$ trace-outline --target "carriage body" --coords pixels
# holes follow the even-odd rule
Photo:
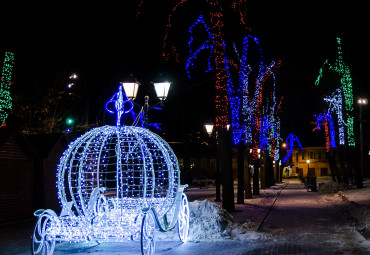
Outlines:
[[[130,239],[134,240],[141,236],[141,246],[143,254],[154,254],[154,231],[156,226],[162,231],[168,231],[178,226],[180,240],[186,241],[189,222],[189,211],[185,194],[183,193],[184,187],[180,185],[180,173],[177,159],[174,153],[167,143],[157,135],[144,128],[128,126],[103,126],[91,130],[71,143],[61,158],[57,170],[57,179],[58,195],[62,208],[62,213],[58,216],[51,210],[42,210],[35,213],[39,218],[34,234],[33,249],[34,255],[44,250],[47,254],[53,252],[55,241],[82,242],[86,241],[113,242]]]

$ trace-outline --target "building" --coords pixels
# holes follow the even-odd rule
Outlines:
[[[36,194],[41,184],[38,179],[39,172],[34,163],[37,156],[37,152],[33,148],[25,136],[20,131],[11,131],[3,127],[0,131],[0,172],[1,176],[0,181],[0,225],[3,224],[31,217],[35,210],[38,198],[35,194]]]
[[[304,150],[298,149],[293,150],[290,166],[291,165],[293,169],[293,173],[297,173],[301,176],[305,177],[310,176],[327,176],[331,175],[331,170],[330,168],[328,154],[325,147],[305,147]]]
[[[65,150],[67,149],[68,142],[66,137],[62,134],[40,134],[36,135],[31,135],[27,136],[27,138],[36,152],[37,152],[38,156],[35,160],[35,164],[37,167],[39,174],[37,177],[41,183],[40,183],[42,187],[39,190],[39,194],[35,194],[40,198],[39,204],[39,208],[44,208],[51,209],[57,212],[61,211],[61,207],[59,203],[57,187],[56,188],[57,176],[57,167],[60,161],[60,158]]]

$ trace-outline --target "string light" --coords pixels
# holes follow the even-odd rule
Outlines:
[[[10,52],[5,52],[1,78],[0,89],[0,126],[2,126],[5,122],[10,111],[12,107],[12,99],[10,93],[10,86],[11,78],[14,62],[14,53]]]
[[[189,58],[186,60],[185,67],[186,70],[189,78],[191,78],[190,72],[190,68],[194,68],[194,62],[197,58],[199,53],[205,50],[209,51],[208,58],[208,68],[204,72],[208,72],[213,69],[211,65],[212,54],[213,50],[213,37],[210,31],[210,30],[206,24],[202,15],[189,27],[189,31],[190,37],[188,44],[189,52]],[[199,26],[197,25],[202,25],[204,28],[208,36],[208,38],[197,50],[193,50],[192,48],[193,40],[194,42],[193,31],[194,27]]]
[[[120,242],[129,239],[135,240],[141,234],[142,254],[154,254],[154,233],[156,225],[163,231],[169,231],[178,225],[179,239],[184,242],[187,240],[189,225],[189,208],[187,199],[183,191],[186,186],[180,184],[180,172],[177,158],[171,148],[162,138],[145,128],[129,126],[117,126],[96,127],[70,143],[60,159],[60,163],[57,167],[57,182],[58,196],[62,209],[59,217],[51,209],[35,211],[35,216],[39,216],[33,236],[33,254],[52,254],[55,246],[55,241],[72,242],[86,242],[90,241],[105,242]],[[128,111],[121,106],[124,96],[115,94],[109,102],[114,102],[117,110],[117,120],[121,117],[120,111]]]
[[[179,62],[179,55],[176,48],[171,42],[171,40],[169,40],[170,32],[174,29],[173,20],[173,16],[177,9],[183,4],[187,2],[187,0],[181,0],[176,3],[176,4],[172,9],[168,17],[168,19],[165,31],[164,40],[163,38],[162,57],[167,61],[168,61],[172,58],[177,62]]]
[[[286,148],[287,152],[288,152],[286,156],[284,157],[283,162],[284,163],[286,163],[288,159],[289,159],[292,154],[294,147],[294,142],[297,142],[298,146],[303,150],[303,147],[301,145],[300,141],[299,141],[297,136],[292,133],[290,134],[289,134],[286,140],[287,147]]]
[[[338,57],[332,65],[327,59],[319,70],[319,74],[315,82],[315,85],[318,86],[324,74],[324,70],[326,69],[333,71],[338,74],[340,78],[341,90],[344,96],[346,122],[347,126],[347,142],[349,146],[355,146],[354,131],[353,127],[354,123],[353,110],[353,99],[352,84],[352,80],[349,67],[346,64],[343,59],[343,56],[341,42],[341,40],[338,36],[337,40],[338,48]],[[343,125],[345,121],[338,123],[343,126],[339,126],[339,132],[345,134],[345,129]],[[343,144],[344,137],[340,142],[341,145],[345,145]]]
[[[231,85],[229,84],[230,78],[228,74],[227,65],[227,59],[225,53],[225,45],[223,27],[224,29],[223,14],[222,9],[218,1],[214,0],[207,0],[210,10],[210,18],[211,30],[213,38],[213,50],[215,61],[216,82],[215,87],[216,91],[215,104],[216,111],[215,126],[224,128],[229,124],[228,117],[228,110],[229,104],[227,87]]]
[[[329,103],[328,112],[329,113],[335,112],[337,116],[339,139],[339,144],[341,145],[345,145],[345,134],[344,129],[345,121],[344,123],[342,112],[343,112],[342,107],[342,93],[341,89],[338,88],[337,90],[328,97],[324,97],[324,101]],[[330,118],[333,128],[332,130],[334,131],[334,125],[331,116],[330,117]]]
[[[243,39],[240,53],[235,43],[233,47],[238,59],[229,58],[226,54],[226,46],[224,38],[224,21],[223,10],[219,1],[215,0],[206,0],[208,10],[207,21],[202,14],[189,28],[189,39],[188,44],[189,56],[184,65],[189,78],[200,53],[206,52],[208,60],[207,72],[213,69],[216,75],[215,90],[216,88],[215,103],[216,112],[215,127],[225,127],[230,122],[232,129],[234,144],[246,142],[259,149],[261,143],[263,148],[268,148],[270,157],[275,157],[280,137],[280,121],[276,116],[278,109],[275,94],[276,81],[275,72],[281,66],[281,61],[273,62],[266,67],[263,62],[262,51],[258,38],[247,34]],[[169,16],[165,34],[162,54],[164,59],[168,60],[172,57],[179,63],[179,59],[176,48],[169,43],[169,36],[173,28],[173,16],[180,6],[189,1],[177,1]],[[231,5],[232,10],[240,16],[240,23],[247,31],[251,31],[246,25],[246,0],[238,1],[234,0]],[[254,44],[259,58],[257,67],[249,65],[247,61],[249,44]],[[204,29],[206,37],[201,43],[197,42],[200,47],[195,48],[194,27],[199,27]],[[266,84],[270,77],[273,81],[270,90]],[[253,70],[256,74],[257,79],[250,77]],[[234,74],[238,74],[237,79],[231,79]]]
[[[336,148],[335,132],[334,123],[332,118],[330,114],[328,114],[322,113],[318,115],[314,115],[316,118],[316,124],[315,122],[316,127],[312,131],[319,130],[322,125],[324,125],[325,129],[326,145],[326,149],[328,153],[330,149],[330,147],[335,148]],[[329,134],[329,126],[330,128],[330,137]]]

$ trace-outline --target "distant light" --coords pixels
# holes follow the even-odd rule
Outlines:
[[[70,75],[69,78],[72,79],[77,79],[78,78],[77,74],[74,73]]]
[[[72,125],[74,122],[75,121],[71,118],[67,118],[66,121],[67,126],[68,125]]]
[[[368,101],[366,98],[359,98],[358,100],[358,104],[365,105],[369,102]]]
[[[68,133],[71,131],[70,127],[69,129],[68,127],[65,131]]]
[[[69,83],[67,86],[69,89],[73,87],[74,85],[74,83]]]
[[[305,161],[307,162],[308,165],[310,162],[310,160]]]

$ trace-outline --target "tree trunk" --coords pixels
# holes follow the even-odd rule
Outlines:
[[[261,170],[260,173],[261,189],[266,189],[266,160],[267,156],[266,158],[266,152],[267,151],[263,150],[263,157],[261,161],[262,161],[262,165],[260,167]]]
[[[237,199],[237,204],[244,204],[244,144],[245,143],[241,142],[238,144],[237,151],[237,158],[238,176],[238,180]]]
[[[251,177],[249,164],[250,166],[251,162],[250,155],[247,151],[247,155],[245,156],[244,171],[244,187],[245,197],[246,199],[250,199],[252,198],[251,185]]]
[[[260,159],[256,159],[258,160],[254,160],[254,165],[253,182],[253,195],[259,195],[259,173],[260,163]]]
[[[223,177],[222,184],[223,189],[222,196],[222,207],[228,211],[235,211],[234,196],[233,174],[232,169],[232,152],[230,132],[222,129],[221,147],[221,151],[222,155],[221,154],[222,168]]]

